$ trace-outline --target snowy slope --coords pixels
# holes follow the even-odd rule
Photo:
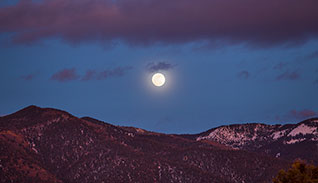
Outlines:
[[[316,158],[315,163],[318,159],[318,118],[310,119],[297,124],[275,125],[269,125],[256,123],[248,124],[240,124],[217,127],[197,135],[196,138],[197,141],[205,140],[217,142],[232,148],[266,153],[277,157],[300,158],[307,159],[308,156],[310,160]]]
[[[243,148],[247,145],[256,142],[272,142],[277,141],[282,139],[287,140],[294,140],[296,144],[298,139],[302,139],[312,141],[318,141],[318,120],[308,120],[306,121],[292,125],[273,125],[259,124],[255,123],[249,124],[233,125],[223,126],[209,130],[207,135],[206,133],[197,137],[197,140],[209,140],[216,141],[222,144],[230,146],[234,148]]]

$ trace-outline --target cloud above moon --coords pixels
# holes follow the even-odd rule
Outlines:
[[[163,62],[160,62],[156,63],[151,63],[147,64],[146,68],[149,72],[153,72],[164,71],[172,69],[176,66],[174,65],[169,63]]]
[[[295,45],[304,43],[309,39],[318,37],[318,10],[318,0],[269,0],[265,1],[245,0],[161,0],[44,0],[40,1],[20,0],[17,4],[0,8],[0,33],[11,33],[10,41],[19,44],[29,44],[47,39],[56,38],[75,44],[85,42],[93,42],[110,43],[120,41],[133,45],[174,44],[179,44],[197,41],[204,41],[213,42],[221,40],[230,44],[245,43],[252,46],[261,47],[267,47],[284,44]]]

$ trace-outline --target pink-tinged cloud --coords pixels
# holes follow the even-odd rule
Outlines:
[[[284,62],[281,62],[277,64],[273,67],[273,69],[278,70],[283,70],[288,64]]]
[[[133,68],[129,66],[125,67],[117,67],[113,69],[103,70],[104,71],[88,70],[86,73],[82,78],[81,80],[83,81],[96,80],[102,80],[107,79],[111,77],[120,77],[127,73],[128,69],[129,70]]]
[[[78,43],[90,41],[103,42],[123,41],[130,44],[145,45],[160,43],[167,44],[173,44],[197,41],[207,41],[213,43],[221,40],[231,44],[243,42],[255,46],[270,46],[282,44],[298,45],[305,42],[309,39],[318,37],[318,9],[318,0],[223,0],[43,0],[39,2],[28,0],[21,0],[18,4],[12,6],[0,8],[0,32],[14,33],[11,38],[14,43],[31,43],[50,38],[60,38],[72,43]]]
[[[289,115],[293,118],[298,119],[300,120],[309,118],[318,116],[318,112],[317,114],[315,111],[307,109],[299,111],[295,110],[291,110],[289,113]]]
[[[34,79],[36,76],[36,74],[29,74],[21,76],[21,80],[22,79],[26,81],[29,81]]]
[[[250,75],[249,72],[244,70],[244,71],[239,72],[237,76],[239,77],[237,78],[244,79],[248,79]]]
[[[72,69],[64,69],[52,75],[51,79],[54,80],[61,82],[65,82],[79,79],[79,77],[76,72],[75,68],[70,68]]]
[[[318,58],[318,51],[315,51],[313,52],[307,56],[307,59],[313,59]]]
[[[307,119],[315,117],[318,117],[318,111],[316,112],[313,110],[308,109],[298,110],[294,109],[289,111],[285,114],[281,115],[277,115],[273,118],[278,121],[287,122],[291,120],[296,120],[298,121]]]
[[[94,70],[90,70],[86,71],[86,72],[84,76],[83,76],[81,80],[84,81],[86,81],[91,80],[96,78],[96,74],[98,73]]]
[[[276,77],[276,80],[296,80],[300,78],[300,74],[296,71],[290,72],[291,71],[287,71],[281,74]]]

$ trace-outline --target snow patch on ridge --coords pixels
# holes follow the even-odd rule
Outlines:
[[[216,141],[222,144],[230,146],[233,148],[241,147],[249,143],[259,140],[265,140],[264,137],[260,136],[259,134],[265,131],[271,131],[271,129],[266,129],[267,126],[262,124],[261,124],[254,125],[243,125],[234,127],[228,126],[219,127],[219,128],[213,130],[209,135],[197,137],[196,141],[202,140],[206,140],[204,139]]]
[[[292,139],[288,141],[285,141],[285,144],[293,144],[301,142],[307,140],[305,138],[301,138],[299,139]]]
[[[272,138],[275,140],[276,140],[284,136],[285,136],[285,134],[287,130],[286,129],[284,130],[275,132],[272,134]]]
[[[216,129],[209,134],[208,136],[198,137],[197,140],[212,139],[217,141],[223,144],[227,144],[229,141],[233,143],[232,147],[235,144],[237,146],[243,145],[248,139],[247,138],[243,133],[236,133],[232,130],[226,127],[222,127],[217,129]]]
[[[313,134],[316,130],[317,132],[317,127],[311,127],[304,124],[302,124],[300,125],[291,131],[288,135],[289,136],[295,136],[299,134],[303,134],[304,135],[309,134]]]

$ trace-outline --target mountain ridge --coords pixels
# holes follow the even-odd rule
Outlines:
[[[258,153],[262,150],[256,151],[245,149],[236,149],[225,143],[225,144],[209,139],[198,140],[198,134],[194,134],[195,139],[181,135],[157,133],[138,128],[117,126],[88,117],[78,118],[64,111],[48,108],[42,108],[34,106],[30,106],[12,114],[0,118],[0,166],[0,182],[40,182],[52,180],[48,182],[185,182],[228,182],[232,183],[253,182],[270,182],[279,169],[287,168],[292,161],[287,158],[276,157],[269,153]],[[316,156],[305,156],[309,161]]]

